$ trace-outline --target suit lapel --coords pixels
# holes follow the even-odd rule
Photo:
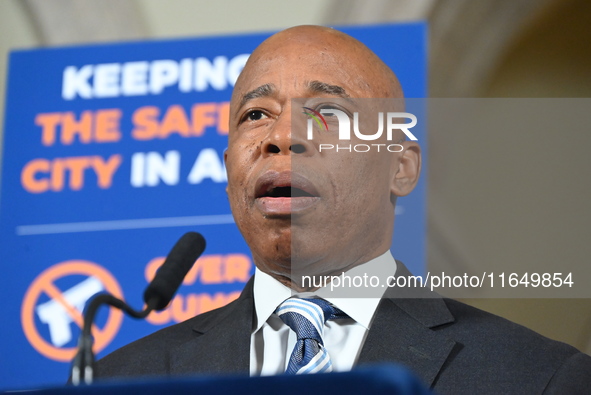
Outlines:
[[[171,351],[170,366],[170,373],[175,375],[195,372],[248,374],[250,359],[250,340],[254,310],[254,306],[252,294],[253,283],[251,279],[238,299],[230,305],[221,309],[213,315],[211,319],[199,320],[193,328],[196,337]]]
[[[420,289],[418,294],[414,297],[404,290],[404,298],[395,297],[396,293],[391,293],[381,301],[359,357],[358,364],[393,362],[398,362],[409,368],[426,383],[433,384],[444,363],[455,346],[456,342],[431,329],[438,326],[452,323],[454,319],[441,297],[433,293],[426,293]],[[398,262],[397,275],[411,275],[402,263]]]
[[[441,298],[430,292],[428,299],[422,293],[419,298],[396,298],[393,294],[381,301],[359,357],[358,365],[385,362],[399,362],[412,370],[424,381],[431,386],[456,343],[452,340],[430,329],[442,325],[452,323],[454,319]],[[193,328],[195,338],[170,351],[170,373],[175,375],[192,373],[197,371],[211,373],[235,373],[248,374],[250,361],[250,339],[254,313],[253,290],[253,279],[251,278],[238,299],[229,305],[204,318],[197,320]],[[399,262],[398,275],[410,274],[404,265]]]

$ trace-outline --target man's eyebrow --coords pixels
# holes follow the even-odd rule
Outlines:
[[[240,108],[248,101],[256,98],[265,97],[271,96],[275,90],[275,86],[272,84],[264,84],[244,94],[240,102]]]
[[[319,81],[314,80],[307,83],[308,89],[313,93],[320,93],[332,95],[341,97],[345,98],[349,98],[349,95],[343,87],[337,85],[333,85]]]

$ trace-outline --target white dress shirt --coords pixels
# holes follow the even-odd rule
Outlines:
[[[254,298],[256,317],[251,337],[250,358],[250,376],[282,374],[286,370],[291,353],[297,341],[296,335],[274,312],[283,301],[291,297],[305,297],[318,296],[328,301],[348,315],[349,319],[330,320],[326,322],[323,335],[324,345],[330,356],[334,371],[346,371],[351,369],[357,360],[380,300],[386,289],[381,286],[363,290],[339,288],[339,292],[331,292],[330,286],[322,288],[313,293],[296,293],[257,268],[255,272],[254,287]],[[362,265],[357,266],[345,273],[352,278],[356,276],[379,276],[383,284],[386,280],[385,275],[395,275],[396,263],[389,250],[388,251],[382,255]],[[335,297],[344,292],[349,295],[355,295],[364,297]]]

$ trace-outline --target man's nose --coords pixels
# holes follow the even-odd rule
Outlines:
[[[278,118],[269,134],[262,144],[261,148],[263,155],[268,156],[272,155],[311,154],[313,148],[310,142],[305,139],[304,133],[293,133],[291,129],[299,127],[296,125],[292,125],[292,119],[287,113]]]

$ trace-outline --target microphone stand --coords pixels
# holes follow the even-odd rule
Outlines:
[[[72,383],[77,386],[82,383],[87,384],[91,384],[93,380],[95,357],[94,353],[92,349],[94,341],[91,330],[94,319],[101,305],[109,305],[121,310],[130,316],[137,319],[143,319],[152,311],[159,302],[159,298],[151,298],[148,303],[145,309],[141,311],[135,310],[121,300],[108,293],[102,293],[95,296],[91,301],[84,317],[84,322],[83,329],[78,342],[78,351],[74,359],[71,374]]]
[[[205,240],[201,234],[194,232],[186,232],[177,242],[168,255],[165,261],[158,270],[154,278],[144,292],[145,309],[140,311],[135,310],[121,300],[108,293],[102,293],[97,295],[92,299],[84,316],[84,322],[78,345],[78,351],[73,361],[71,376],[73,385],[86,384],[91,384],[93,380],[95,357],[92,348],[94,341],[91,331],[92,325],[99,307],[105,304],[122,310],[130,316],[139,319],[145,318],[151,311],[155,310],[159,311],[164,309],[169,303],[181,284],[184,278],[196,260],[204,251],[206,244]]]

